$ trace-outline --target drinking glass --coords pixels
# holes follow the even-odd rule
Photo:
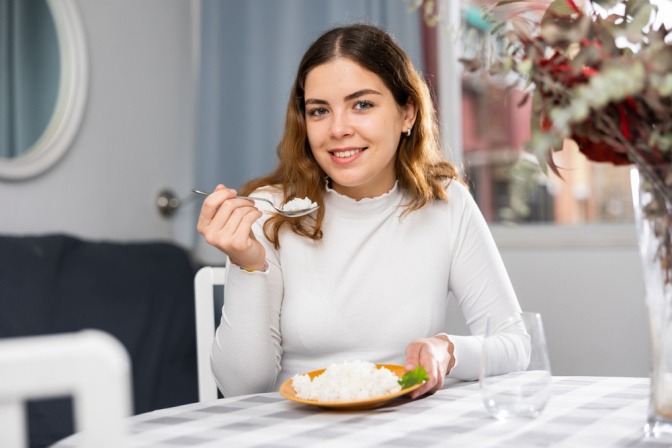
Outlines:
[[[551,396],[551,368],[541,315],[537,313],[524,312],[504,318],[488,316],[482,351],[479,382],[483,401],[488,411],[496,418],[502,420],[514,417],[536,418],[544,409]]]

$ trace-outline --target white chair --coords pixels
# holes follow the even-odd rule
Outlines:
[[[212,374],[210,362],[210,354],[215,334],[215,304],[214,287],[218,285],[225,286],[228,267],[202,267],[195,276],[195,301],[197,352],[198,382],[199,400],[201,402],[216,400],[218,396],[218,390]]]
[[[27,446],[27,432],[25,416],[25,400],[67,395],[73,395],[75,431],[79,432],[77,439],[82,447],[118,448],[126,446],[126,419],[131,413],[132,408],[130,359],[124,347],[113,336],[98,330],[85,330],[80,332],[55,335],[20,337],[0,340],[0,420],[2,428],[0,432],[0,446],[22,448]]]

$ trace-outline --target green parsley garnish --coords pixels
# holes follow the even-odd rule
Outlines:
[[[429,378],[425,370],[422,366],[418,366],[415,370],[409,371],[404,374],[398,381],[403,390],[414,385],[422,383],[429,380]]]

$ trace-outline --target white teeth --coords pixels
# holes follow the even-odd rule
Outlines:
[[[339,151],[333,152],[333,155],[340,158],[344,158],[352,156],[362,151],[361,149],[352,149],[354,150]]]

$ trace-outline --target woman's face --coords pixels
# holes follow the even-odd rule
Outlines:
[[[338,58],[314,68],[308,73],[305,83],[305,116],[308,141],[316,161],[332,180],[332,188],[338,192],[358,200],[363,198],[379,196],[389,191],[396,180],[394,161],[401,134],[413,126],[415,119],[415,106],[411,104],[400,107],[380,77],[347,58]]]

